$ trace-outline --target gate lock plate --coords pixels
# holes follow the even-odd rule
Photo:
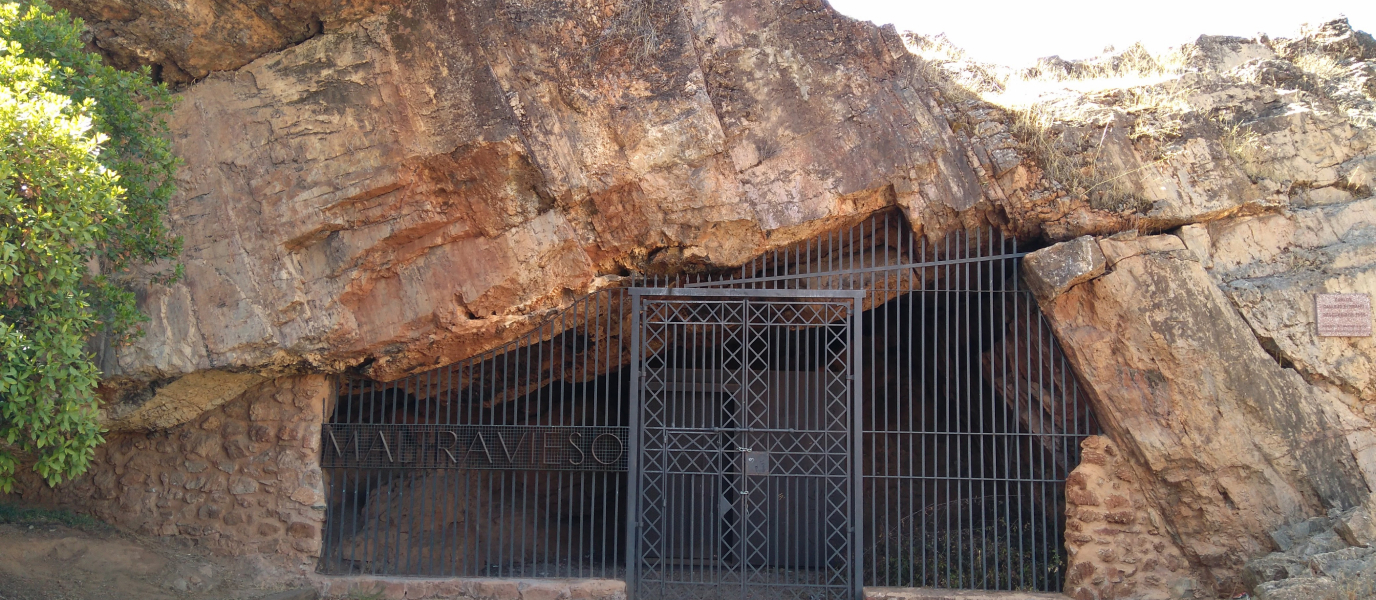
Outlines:
[[[745,453],[745,473],[748,475],[769,475],[769,452],[752,451]]]

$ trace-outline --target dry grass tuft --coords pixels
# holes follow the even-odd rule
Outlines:
[[[1104,152],[1104,140],[1109,124],[1096,136],[1082,127],[1077,127],[1058,120],[1056,113],[1048,105],[1040,104],[1029,107],[1009,110],[1013,116],[1011,132],[1022,141],[1050,179],[1061,184],[1069,194],[1085,197],[1093,207],[1114,212],[1141,210],[1148,204],[1139,197],[1130,176],[1150,165],[1131,170],[1124,170],[1113,158]]]
[[[1181,81],[1195,49],[1188,45],[1156,56],[1139,44],[1117,54],[1079,63],[1045,58],[1034,67],[1008,75],[1000,89],[981,94],[986,100],[1009,109],[1016,117],[1014,132],[1024,142],[1051,179],[1064,185],[1071,194],[1082,195],[1096,208],[1121,212],[1144,209],[1149,204],[1138,196],[1132,175],[1167,159],[1159,155],[1153,162],[1129,170],[1104,151],[1104,136],[1113,113],[1124,113],[1131,117],[1131,127],[1126,136],[1133,141],[1148,139],[1163,141],[1179,138],[1185,126],[1184,116],[1190,111],[1188,86]]]
[[[1322,80],[1338,79],[1348,75],[1348,69],[1339,64],[1333,57],[1317,52],[1309,52],[1296,55],[1292,61],[1299,69]]]
[[[1102,57],[1088,61],[1070,62],[1055,58],[1043,59],[1034,66],[1012,74],[1005,79],[1003,88],[999,93],[985,95],[986,100],[1008,107],[1026,106],[1052,98],[1100,93],[1112,90],[1135,90],[1152,89],[1177,79],[1184,71],[1194,51],[1192,46],[1184,46],[1159,55],[1152,55],[1143,45],[1137,44],[1119,54]],[[1142,107],[1177,100],[1178,85],[1169,85],[1166,91],[1134,92],[1139,96],[1132,100],[1135,106]]]
[[[1259,134],[1239,122],[1223,123],[1223,134],[1219,137],[1219,141],[1225,151],[1239,166],[1243,171],[1253,182],[1263,179],[1275,179],[1276,175],[1273,170],[1265,166],[1266,158],[1263,152],[1266,148]]]
[[[665,10],[657,5],[658,0],[630,0],[624,4],[620,11],[610,21],[595,46],[600,47],[612,45],[625,46],[630,57],[637,62],[647,59],[659,49],[661,42],[659,26],[654,20],[665,18]]]

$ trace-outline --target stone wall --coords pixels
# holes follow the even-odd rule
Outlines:
[[[1066,550],[1069,555],[1066,594],[1077,600],[1115,600],[1119,599],[1160,600],[1192,597],[1197,585],[1190,566],[1166,530],[1158,512],[1153,509],[1142,492],[1132,466],[1107,437],[1091,436],[1082,442],[1082,463],[1068,476],[1066,484]]]
[[[180,535],[215,552],[227,554],[273,554],[305,560],[319,554],[321,525],[324,519],[323,484],[318,462],[322,417],[331,389],[326,376],[312,375],[285,377],[263,382],[217,408],[179,426],[160,431],[111,433],[99,448],[86,475],[51,489],[29,470],[21,470],[14,494],[23,503],[70,509],[145,535]]]

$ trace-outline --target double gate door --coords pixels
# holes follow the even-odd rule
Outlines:
[[[839,291],[633,288],[633,342],[630,474],[630,526],[628,530],[628,581],[633,598],[642,599],[858,598],[860,591],[858,433],[859,317],[863,292]]]

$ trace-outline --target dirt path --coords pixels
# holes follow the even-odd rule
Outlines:
[[[58,524],[40,523],[31,525],[0,524],[0,600],[154,600],[195,599],[238,600],[256,598],[290,586],[290,577],[264,575],[262,568],[254,565],[252,560],[214,556],[189,547],[179,547],[175,541],[131,535],[106,528],[79,530]],[[263,590],[264,579],[277,582]]]

